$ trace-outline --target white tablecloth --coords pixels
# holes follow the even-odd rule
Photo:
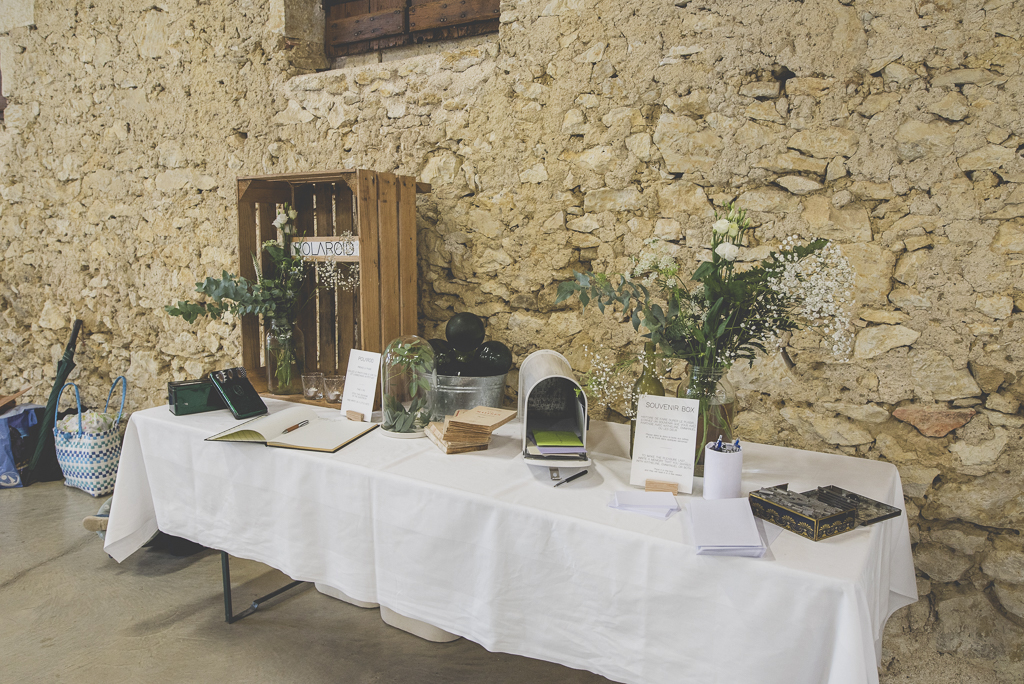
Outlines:
[[[272,566],[295,579],[320,582],[472,640],[490,650],[524,655],[592,671],[620,682],[858,684],[877,682],[876,666],[884,624],[891,612],[917,599],[906,515],[817,543],[783,531],[765,559],[695,555],[684,494],[679,499],[684,510],[666,521],[606,508],[615,491],[629,488],[628,426],[594,422],[587,440],[594,463],[586,476],[554,490],[546,469],[528,467],[519,456],[519,422],[499,428],[488,451],[444,456],[427,440],[394,440],[375,431],[332,455],[202,440],[236,422],[225,410],[179,418],[162,406],[135,413],[128,424],[104,549],[119,562],[139,548],[157,529]],[[900,478],[893,465],[874,461],[745,443],[744,491],[786,482],[799,491],[830,483],[903,508]],[[269,400],[271,412],[288,405]]]

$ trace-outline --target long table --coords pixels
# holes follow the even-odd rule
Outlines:
[[[547,471],[523,463],[519,422],[499,428],[488,451],[445,456],[427,440],[394,440],[375,431],[332,455],[203,440],[236,422],[226,411],[176,417],[164,406],[133,413],[126,432],[104,549],[120,563],[159,530],[274,567],[294,579],[318,582],[477,642],[489,650],[548,660],[628,683],[724,682],[864,684],[876,682],[884,624],[893,611],[917,599],[906,515],[816,543],[784,531],[762,559],[696,556],[684,494],[679,497],[683,511],[663,521],[606,507],[615,492],[629,488],[628,426],[593,421],[587,438],[593,464],[586,475],[556,490]],[[747,443],[744,447],[744,491],[787,482],[798,492],[830,483],[903,508],[900,477],[890,463]],[[268,399],[272,413],[289,404]]]

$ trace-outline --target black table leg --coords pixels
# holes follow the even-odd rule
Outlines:
[[[236,615],[233,614],[229,564],[229,557],[227,552],[221,551],[223,589],[225,613],[225,622],[232,624],[255,612],[262,603],[306,582],[300,581],[294,581],[272,592],[253,601],[251,605]]]

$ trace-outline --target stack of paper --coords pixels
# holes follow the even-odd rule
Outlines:
[[[511,410],[480,406],[469,410],[459,410],[452,416],[446,416],[444,422],[433,422],[428,425],[425,432],[428,438],[445,453],[451,454],[483,450],[488,448],[492,431],[515,418],[518,412]]]
[[[743,498],[710,500],[694,498],[690,502],[691,522],[698,555],[724,555],[754,557],[762,557],[766,550],[747,499]]]
[[[617,491],[609,505],[611,508],[638,513],[659,519],[666,519],[679,510],[679,505],[674,496],[668,492],[652,492],[636,490]]]
[[[552,430],[544,431],[539,430],[528,432],[527,458],[542,461],[588,461],[586,450],[579,435],[571,431],[558,431]]]

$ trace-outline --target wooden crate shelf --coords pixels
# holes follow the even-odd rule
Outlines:
[[[273,223],[283,203],[289,203],[299,212],[295,222],[300,234],[312,237],[331,237],[349,232],[360,238],[360,284],[354,292],[321,291],[300,310],[297,323],[305,338],[305,369],[344,374],[351,348],[380,352],[395,337],[417,333],[416,193],[430,191],[430,184],[416,182],[413,177],[360,169],[256,176],[238,178],[239,275],[255,280],[254,253],[263,275],[270,275],[269,260],[260,251],[261,243],[279,238]],[[267,374],[262,352],[265,333],[256,315],[242,316],[242,361],[249,374],[262,378]]]

